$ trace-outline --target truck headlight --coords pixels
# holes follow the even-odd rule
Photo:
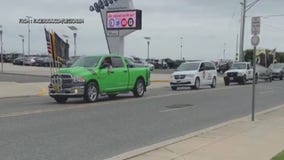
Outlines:
[[[73,77],[73,81],[76,82],[80,82],[78,83],[85,82],[85,79],[82,77]]]

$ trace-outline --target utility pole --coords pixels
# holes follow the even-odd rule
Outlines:
[[[3,35],[2,25],[0,25],[0,40],[1,50],[0,48],[1,54],[1,71],[3,74],[3,46],[2,33]]]
[[[239,60],[240,62],[244,61],[244,40],[245,30],[245,26],[246,12],[250,9],[261,0],[256,0],[247,5],[247,0],[242,0],[244,1],[240,3],[241,5],[241,17],[240,34],[240,38],[239,55]]]
[[[238,49],[239,45],[238,42],[239,44],[239,35],[237,33],[236,44],[236,58],[235,56],[236,59],[234,60],[238,61],[239,57],[239,53]]]
[[[226,48],[226,43],[224,43],[223,58],[225,61]]]
[[[243,52],[244,46],[244,41],[245,25],[246,9],[246,0],[243,1],[245,2],[241,3],[241,21],[240,36],[240,44],[239,48],[240,46],[239,51],[239,60],[240,62],[244,61],[244,50]]]
[[[144,38],[147,42],[147,60],[151,59],[150,58],[150,43],[151,37],[144,37]]]

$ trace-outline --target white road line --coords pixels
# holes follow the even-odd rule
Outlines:
[[[194,109],[195,107],[193,107],[195,106],[191,107],[177,108],[173,109],[161,110],[160,113],[164,113],[174,111],[176,111],[188,109]]]

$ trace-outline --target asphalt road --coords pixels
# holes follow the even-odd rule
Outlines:
[[[27,75],[21,74],[14,74],[4,73],[0,73],[0,82],[11,82],[11,81],[19,83],[25,83],[42,82],[48,82],[49,80],[50,79],[46,76]]]
[[[251,108],[251,85],[239,86],[221,87],[214,89],[209,89],[205,88],[197,91],[184,89],[177,91],[172,91],[168,88],[150,89],[143,98],[134,98],[130,95],[124,95],[120,96],[114,100],[103,99],[97,103],[89,104],[82,103],[81,99],[68,101],[70,103],[63,105],[58,105],[51,99],[47,97],[14,98],[10,99],[0,99],[0,151],[1,159],[10,160],[32,160],[36,159],[59,160],[65,159],[72,160],[98,160],[108,158],[135,149],[187,134],[226,121],[244,116],[250,114]],[[284,93],[284,81],[275,81],[271,83],[261,83],[257,85],[256,104],[257,111],[273,107],[284,103],[283,95]]]

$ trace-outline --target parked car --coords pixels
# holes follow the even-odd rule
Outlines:
[[[49,66],[53,64],[53,62],[52,57],[41,57],[35,60],[37,61],[35,62],[37,66],[49,67]]]
[[[212,87],[210,88],[214,88],[216,87],[217,77],[217,73],[215,65],[211,62],[207,61],[201,61],[197,62],[185,62],[180,65],[175,72],[171,75],[171,79],[170,84],[172,90],[177,90],[178,87],[190,87],[193,89],[198,89],[202,85],[207,85]]]
[[[150,71],[153,71],[154,69],[154,65],[141,58],[140,58],[133,56],[129,56],[131,57],[127,57],[125,58],[133,64],[133,65],[138,66],[142,66],[150,68]]]
[[[23,65],[23,63],[26,57],[24,56],[19,56],[19,57],[13,60],[13,64],[16,65]]]
[[[37,57],[26,57],[23,62],[23,65],[30,66],[35,66]]]
[[[150,72],[149,68],[143,67],[131,68],[131,66],[128,66],[126,61],[124,57],[119,56],[115,55],[102,55],[100,56],[82,56],[69,68],[60,69],[57,74],[51,75],[51,81],[49,87],[49,95],[53,98],[59,103],[65,103],[68,98],[77,98],[82,97],[87,102],[94,102],[98,100],[99,95],[107,95],[111,98],[115,97],[118,93],[133,92],[135,97],[142,97],[146,91],[146,87],[150,85]],[[103,63],[107,61],[109,63]]]
[[[284,63],[273,63],[275,64],[271,64],[269,67],[272,71],[272,73],[273,79],[278,78],[281,80],[283,80],[284,74]]]
[[[260,65],[256,65],[256,70],[259,75],[258,74],[258,79],[262,79],[266,81],[272,82],[273,77],[272,74],[272,70],[270,68],[266,68],[266,67]]]

